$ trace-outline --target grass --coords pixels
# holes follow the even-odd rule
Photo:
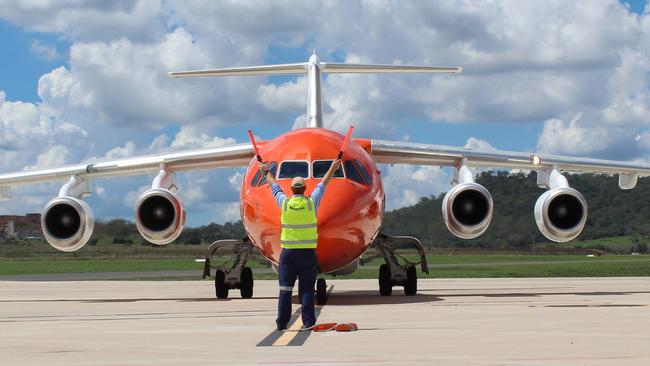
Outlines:
[[[565,243],[553,243],[547,242],[538,244],[537,248],[544,249],[566,249],[570,248],[583,249],[593,249],[610,252],[611,253],[626,254],[631,252],[634,238],[627,236],[616,236],[618,237],[613,237],[585,240],[576,240]],[[647,245],[647,238],[637,238],[638,242],[637,250],[641,249],[642,245]]]
[[[527,277],[607,277],[650,276],[650,256],[607,256],[590,258],[583,256],[527,256],[523,255],[505,256],[457,256],[446,256],[429,261],[430,274],[418,273],[419,278],[478,278]],[[376,278],[378,274],[377,268],[367,269],[362,268],[347,278]]]
[[[619,276],[650,276],[650,255],[633,256],[625,255],[611,255],[589,258],[583,255],[430,255],[428,259],[431,274],[418,273],[419,278],[466,278],[511,277],[585,277],[596,276],[600,277]],[[154,271],[197,270],[196,279],[200,276],[203,264],[194,262],[194,258],[175,259],[68,259],[49,259],[41,260],[27,259],[0,259],[0,275],[17,275],[59,273],[131,272]],[[361,267],[353,275],[337,277],[342,279],[351,278],[377,278],[379,265],[384,261],[379,259]],[[276,275],[272,273],[255,273],[255,279],[276,279]],[[405,258],[416,262],[417,256],[408,253]],[[257,262],[249,262],[252,267],[264,267]]]

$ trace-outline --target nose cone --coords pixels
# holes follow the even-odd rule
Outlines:
[[[342,180],[333,180],[327,188],[318,210],[318,234],[319,238],[317,252],[320,269],[324,273],[334,271],[345,266],[357,258],[366,250],[367,246],[379,228],[381,219],[381,202],[368,186],[358,185]]]
[[[318,56],[314,53],[311,57],[310,56],[309,63],[320,64],[320,61]]]

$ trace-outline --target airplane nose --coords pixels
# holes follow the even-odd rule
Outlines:
[[[333,189],[326,192],[321,202],[317,213],[319,238],[317,252],[321,272],[331,272],[347,265],[358,257],[364,252],[373,236],[379,228],[380,220],[380,207],[377,199],[366,192],[347,192],[341,189]],[[339,182],[344,185],[349,182]]]

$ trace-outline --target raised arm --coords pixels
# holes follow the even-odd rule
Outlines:
[[[260,171],[266,176],[269,186],[272,186],[277,183],[276,178],[272,175],[268,166],[268,162],[258,162],[258,166]]]
[[[327,185],[336,171],[341,165],[341,159],[338,159],[334,160],[329,169],[324,176],[322,181],[323,185]]]

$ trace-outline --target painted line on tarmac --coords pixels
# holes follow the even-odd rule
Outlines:
[[[288,329],[284,331],[275,330],[257,344],[257,347],[284,346],[302,346],[312,333],[312,331],[301,331],[301,308],[298,308],[291,316]],[[315,307],[315,316],[317,320],[322,310],[325,305]],[[334,286],[330,285],[327,290],[328,298]]]

